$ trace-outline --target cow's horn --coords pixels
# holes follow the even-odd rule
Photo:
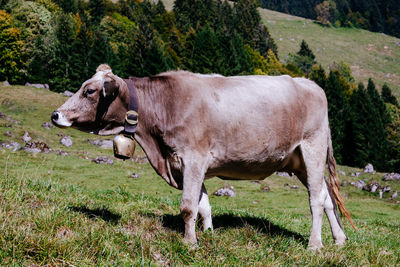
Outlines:
[[[104,97],[116,94],[117,93],[119,89],[119,85],[115,78],[110,75],[106,74],[105,80],[104,83],[103,93]]]

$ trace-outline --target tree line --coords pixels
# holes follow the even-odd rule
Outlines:
[[[261,6],[265,8],[294,15],[316,20],[326,25],[363,28],[372,31],[381,32],[398,37],[400,37],[400,1],[392,0],[278,0],[260,0]]]
[[[166,11],[162,1],[121,0],[114,2],[107,0],[0,0],[4,7],[0,12],[0,80],[7,80],[13,83],[48,83],[53,91],[60,92],[66,90],[77,91],[82,83],[92,75],[99,64],[106,63],[111,65],[114,73],[122,77],[152,75],[172,69],[181,69],[201,73],[218,73],[226,76],[251,74],[266,75],[276,75],[287,74],[293,77],[307,77],[315,81],[325,90],[329,104],[329,114],[335,155],[339,163],[361,167],[371,161],[379,170],[400,170],[400,117],[399,106],[389,87],[384,85],[380,95],[371,79],[365,89],[363,84],[356,85],[348,66],[342,62],[332,64],[327,75],[304,40],[296,53],[291,53],[285,63],[279,61],[277,47],[266,26],[262,24],[256,0],[238,0],[233,4],[219,0],[176,0],[172,11]]]

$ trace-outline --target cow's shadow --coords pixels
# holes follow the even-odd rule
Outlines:
[[[113,224],[117,224],[119,221],[121,217],[121,215],[112,212],[105,208],[99,208],[91,209],[84,206],[70,206],[69,208],[70,210],[84,214],[90,218],[99,218],[105,221]]]
[[[309,242],[303,236],[298,233],[291,231],[273,223],[266,219],[259,218],[250,216],[239,216],[232,214],[226,213],[228,214],[218,214],[212,217],[214,229],[223,228],[242,228],[247,225],[251,226],[255,228],[260,232],[272,236],[284,236],[292,238],[305,245]],[[165,214],[161,216],[162,223],[164,227],[174,231],[184,233],[184,223],[182,217],[178,215]],[[149,213],[145,215],[153,217],[157,215],[149,214]]]

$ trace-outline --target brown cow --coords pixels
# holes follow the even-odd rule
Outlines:
[[[145,152],[153,168],[169,185],[183,190],[180,210],[185,223],[185,241],[196,244],[195,224],[198,214],[202,217],[204,229],[212,228],[211,211],[208,197],[203,181],[214,176],[224,179],[243,180],[264,179],[276,171],[285,171],[295,174],[308,189],[312,218],[312,229],[308,247],[315,249],[322,248],[321,231],[323,212],[327,215],[335,243],[339,245],[344,244],[347,239],[337,214],[336,201],[341,210],[353,224],[340,195],[335,160],[333,155],[328,118],[327,103],[324,91],[313,82],[304,78],[292,78],[288,76],[249,76],[225,77],[218,75],[202,75],[183,71],[163,73],[155,76],[143,78],[130,78],[136,86],[139,103],[139,118],[135,138]],[[59,127],[71,127],[104,135],[116,134],[122,131],[130,97],[126,81],[113,74],[109,66],[100,64],[95,75],[84,83],[78,92],[52,114],[52,122]],[[324,179],[324,170],[328,156],[329,182]]]

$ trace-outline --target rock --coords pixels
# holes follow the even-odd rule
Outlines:
[[[387,185],[380,188],[380,190],[381,190],[385,193],[386,192],[390,192],[391,190],[391,186],[389,185]]]
[[[291,185],[287,183],[285,183],[284,186],[286,186],[290,188],[291,189],[298,189],[298,186],[296,185]]]
[[[346,187],[348,183],[348,181],[342,181],[340,185],[342,187]]]
[[[394,191],[391,197],[389,198],[393,200],[394,199],[398,197],[398,192],[396,191]]]
[[[234,187],[230,185],[231,186],[226,186],[219,189],[215,192],[214,191],[214,195],[219,196],[224,196],[235,197],[235,194]]]
[[[6,120],[13,124],[21,124],[21,122],[13,119],[10,117],[8,116],[7,115]]]
[[[97,157],[93,159],[92,160],[92,161],[98,164],[108,164],[112,165],[113,164],[113,160],[110,159],[104,156],[99,156],[101,157]]]
[[[379,187],[380,189],[380,184],[377,182],[374,181],[372,182],[367,185],[363,186],[362,190],[367,191],[373,193],[375,193],[376,192]]]
[[[68,153],[64,151],[60,150],[58,150],[56,151],[57,155],[65,156],[68,156]]]
[[[10,83],[7,81],[3,81],[3,85],[6,86],[10,86]]]
[[[135,179],[139,178],[139,174],[135,173],[134,173],[128,177],[131,178]]]
[[[370,163],[369,163],[365,166],[364,171],[364,173],[373,173],[371,174],[375,173],[373,165]]]
[[[387,173],[389,174],[385,174],[382,179],[382,180],[387,181],[400,180],[400,174],[398,173]]]
[[[290,175],[286,172],[276,172],[277,175],[283,177],[290,177]]]
[[[349,176],[353,177],[357,177],[361,176],[361,173],[359,172],[354,172],[356,173],[351,173],[351,175]]]
[[[32,84],[28,82],[25,84],[25,86],[38,88],[49,89],[49,85],[47,84]]]
[[[20,138],[26,143],[27,143],[31,141],[33,139],[28,135],[30,134],[26,131],[25,131],[23,136]]]
[[[101,148],[113,148],[113,141],[111,140],[102,140],[96,139],[92,140],[88,139],[88,142],[96,146],[99,146]]]
[[[2,112],[0,112],[0,118],[5,118],[7,116]]]
[[[339,169],[338,168],[338,173],[344,176],[346,176],[346,173],[343,171]]]
[[[2,142],[1,145],[1,147],[6,148],[12,151],[13,152],[14,152],[21,149],[23,147],[17,142]]]
[[[36,142],[27,142],[25,145],[24,150],[28,152],[35,153],[48,153],[53,150],[49,147],[46,143],[38,141]]]
[[[141,164],[139,165],[145,164],[149,162],[146,156],[140,156],[142,157],[138,156],[140,157],[135,157],[131,159],[136,163]]]
[[[71,144],[73,144],[71,139],[70,136],[67,135],[67,136],[62,137],[60,141],[60,143],[64,145],[65,146],[69,147],[73,145]]]
[[[262,192],[267,192],[271,190],[269,186],[265,185],[266,186],[262,186],[261,189]]]
[[[351,182],[351,185],[355,186],[355,187],[360,189],[364,187],[366,184],[364,181],[360,180],[356,181],[358,182]]]
[[[43,127],[47,129],[54,128],[54,125],[50,122],[46,122],[42,124],[42,128]]]
[[[13,132],[7,131],[3,134],[8,137],[12,138],[15,136],[11,133]]]
[[[62,95],[69,97],[72,97],[70,96],[74,95],[74,93],[70,91],[67,90],[63,92]]]
[[[254,180],[252,181],[251,182],[251,183],[258,184],[260,184],[260,181],[258,180]]]

